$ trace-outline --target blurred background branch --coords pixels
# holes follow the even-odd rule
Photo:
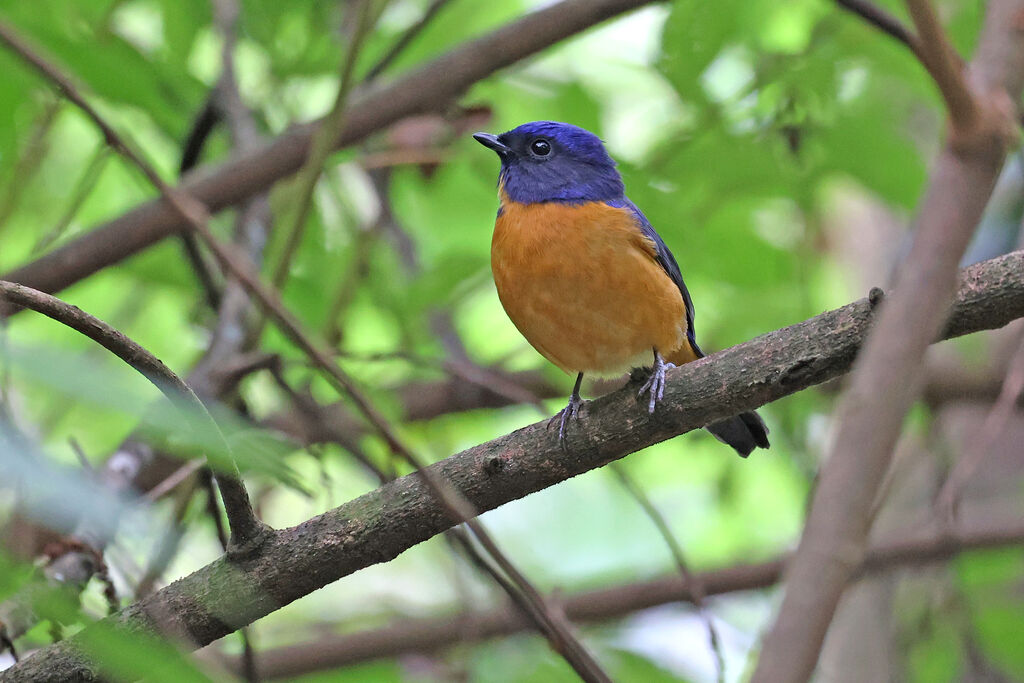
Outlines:
[[[8,51],[0,51],[0,270],[9,281],[55,293],[120,330],[181,374],[222,428],[260,518],[279,529],[261,554],[223,556],[229,535],[210,470],[194,457],[204,449],[132,370],[77,333],[1,302],[0,453],[0,677],[211,680],[309,674],[334,681],[459,680],[577,680],[558,648],[576,642],[613,680],[730,680],[753,668],[784,585],[778,575],[800,536],[814,492],[838,502],[881,474],[866,500],[872,524],[860,547],[870,563],[832,585],[838,608],[803,622],[817,631],[789,658],[829,682],[1020,679],[1021,542],[1008,520],[1020,519],[1024,428],[1019,391],[1020,323],[989,332],[1021,313],[1020,253],[1024,182],[1020,153],[994,161],[1011,136],[1024,65],[1016,3],[726,0],[560,0],[394,0],[359,3],[269,3],[262,0],[41,0],[4,5],[0,21],[59,70],[80,110]],[[618,162],[629,192],[674,250],[695,302],[698,338],[711,350],[767,335],[672,374],[672,407],[654,423],[637,414],[625,376],[585,384],[590,403],[571,455],[551,450],[550,432],[530,423],[559,409],[570,383],[530,349],[500,309],[487,268],[495,202],[494,163],[468,136],[540,119],[571,121],[599,133]],[[886,342],[911,358],[875,384],[866,408],[888,410],[863,439],[838,439],[852,385],[845,375],[872,320],[897,303],[935,213],[976,232],[960,261],[963,279],[948,336],[971,335],[922,349],[933,335],[885,334]],[[670,439],[719,413],[765,403],[773,450],[740,463],[701,432]],[[842,496],[828,494],[842,443],[856,446]],[[870,453],[912,395],[882,467]],[[472,506],[441,481],[405,477],[432,461]],[[901,326],[942,304],[932,294],[916,297]],[[587,470],[643,448],[614,466],[628,486]],[[494,556],[463,526],[440,530],[486,509],[477,525]],[[564,626],[553,649],[535,626]],[[114,152],[130,143],[144,169]],[[844,305],[881,285],[888,295]],[[198,658],[189,651],[230,632]],[[67,654],[84,647],[95,669]]]
[[[452,504],[427,482],[441,482],[455,489],[479,513],[618,459],[642,447],[797,391],[846,372],[868,328],[872,304],[863,300],[671,371],[662,408],[625,432],[620,425],[636,411],[635,390],[629,386],[592,403],[579,434],[573,434],[569,443],[574,459],[568,460],[546,420],[463,452],[380,487],[351,502],[272,535],[236,565],[223,557],[117,614],[117,628],[153,628],[148,614],[161,614],[161,629],[184,635],[189,643],[202,646],[339,578],[370,565],[391,559],[406,549],[452,527]],[[988,326],[999,327],[1024,314],[1024,252],[1017,252],[967,269],[945,335],[966,334]],[[10,670],[9,680],[28,680],[44,670],[84,680],[97,677],[95,665],[83,660],[75,637],[49,647]],[[209,593],[209,583],[232,566],[236,574],[221,591]],[[200,603],[188,597],[206,594]]]

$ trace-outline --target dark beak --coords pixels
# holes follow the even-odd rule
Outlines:
[[[496,135],[482,132],[473,134],[473,138],[481,144],[495,151],[500,155],[511,154],[512,149],[500,141]]]

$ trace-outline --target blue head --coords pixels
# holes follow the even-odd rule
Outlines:
[[[570,124],[547,121],[539,121],[524,124],[499,136],[479,132],[473,136],[477,141],[496,152],[501,160],[499,182],[510,200],[520,203],[553,202],[577,203],[618,200],[623,197],[624,189],[621,177],[599,138],[585,129]]]

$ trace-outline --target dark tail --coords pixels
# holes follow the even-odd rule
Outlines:
[[[734,448],[744,459],[757,447],[769,449],[768,428],[758,414],[751,411],[709,425],[705,428],[720,441]],[[699,359],[705,355],[697,345],[692,334],[692,320],[688,320],[690,327],[689,341],[673,354],[667,359],[678,366]]]
[[[734,448],[741,457],[746,457],[757,447],[768,449],[770,445],[768,439],[768,429],[761,417],[756,412],[746,412],[734,417],[710,424],[705,428],[718,440]]]

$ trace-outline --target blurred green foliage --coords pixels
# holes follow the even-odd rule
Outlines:
[[[571,121],[602,134],[621,166],[629,193],[674,250],[696,304],[698,337],[707,351],[729,346],[857,298],[828,230],[833,196],[850,185],[907,216],[921,192],[943,122],[935,90],[908,51],[826,0],[681,0],[651,7],[590,31],[471,87],[461,103],[485,108],[493,131],[538,118]],[[444,153],[437,166],[403,165],[392,170],[390,194],[395,217],[414,249],[415,268],[388,237],[368,233],[379,206],[358,160],[364,154],[402,146],[386,134],[334,156],[316,195],[316,205],[283,295],[288,306],[313,331],[342,330],[341,362],[396,422],[401,414],[392,387],[416,380],[442,379],[444,348],[431,327],[431,314],[447,311],[471,360],[512,370],[541,369],[568,391],[571,383],[530,349],[500,309],[489,275],[489,241],[496,205],[494,156],[450,128],[427,145]],[[103,112],[171,180],[185,135],[219,75],[221,42],[205,0],[0,0],[0,15],[76,78]],[[766,407],[774,448],[742,462],[704,433],[687,435],[630,457],[623,464],[667,518],[696,568],[770,558],[795,543],[832,404],[832,396],[811,390]],[[37,257],[42,239],[61,245],[154,195],[137,172],[104,152],[104,142],[86,120],[5,50],[0,53],[0,269],[6,270]],[[20,315],[10,323],[7,359],[19,411],[57,462],[74,463],[66,439],[75,437],[98,463],[143,422],[157,435],[173,432],[155,389],[86,340],[38,316]],[[650,522],[612,477],[599,470],[483,516],[487,524],[540,588],[575,590],[672,572],[672,560]],[[345,2],[243,0],[237,60],[243,97],[268,136],[327,112],[333,97],[345,38]],[[261,649],[308,640],[323,622],[348,630],[458,605],[467,595],[500,605],[494,589],[454,560],[444,543],[437,539],[272,614],[254,628]],[[69,289],[61,296],[120,328],[183,375],[204,350],[213,320],[177,241],[169,240]],[[957,679],[967,632],[996,669],[1024,678],[1019,632],[1024,606],[1003,602],[990,587],[1020,579],[1021,555],[1015,551],[995,563],[969,555],[955,565],[965,619],[921,630],[907,643],[907,680]],[[377,485],[337,446],[298,452],[268,430],[247,430],[237,421],[233,444],[271,525],[293,524]],[[706,680],[713,670],[699,627],[687,656],[667,664],[628,643],[629,624],[583,630],[617,681]],[[477,681],[574,680],[567,667],[532,635],[456,650],[449,663]],[[383,80],[520,15],[531,2],[453,0],[399,58]],[[455,414],[401,427],[419,452],[436,459],[540,419],[529,406]],[[158,680],[205,680],[192,665],[163,644],[99,632],[89,646],[113,675]],[[738,677],[768,613],[764,597],[723,601],[729,679]],[[425,0],[392,0],[384,9],[358,60],[363,74],[423,12]],[[283,355],[286,376],[325,402],[338,398],[279,333],[268,328],[261,348]],[[210,528],[194,515],[170,575],[189,572],[218,554]],[[941,2],[954,42],[968,55],[981,25],[981,2]],[[415,663],[393,661],[304,677],[306,681],[418,679]],[[241,391],[258,418],[282,408],[283,399],[268,377],[247,379]],[[271,196],[278,226],[289,225],[291,190],[285,182]],[[217,131],[203,159],[213,164],[231,154],[226,132]],[[151,546],[132,536],[120,543],[142,562]],[[351,283],[338,321],[328,318],[341,283]],[[11,593],[26,570],[5,571],[0,594]],[[382,462],[384,446],[367,436],[360,445]],[[267,257],[274,263],[284,241],[275,233]],[[219,235],[230,235],[231,216],[214,221]],[[886,236],[894,253],[903,235]],[[880,3],[900,15],[900,2]]]

